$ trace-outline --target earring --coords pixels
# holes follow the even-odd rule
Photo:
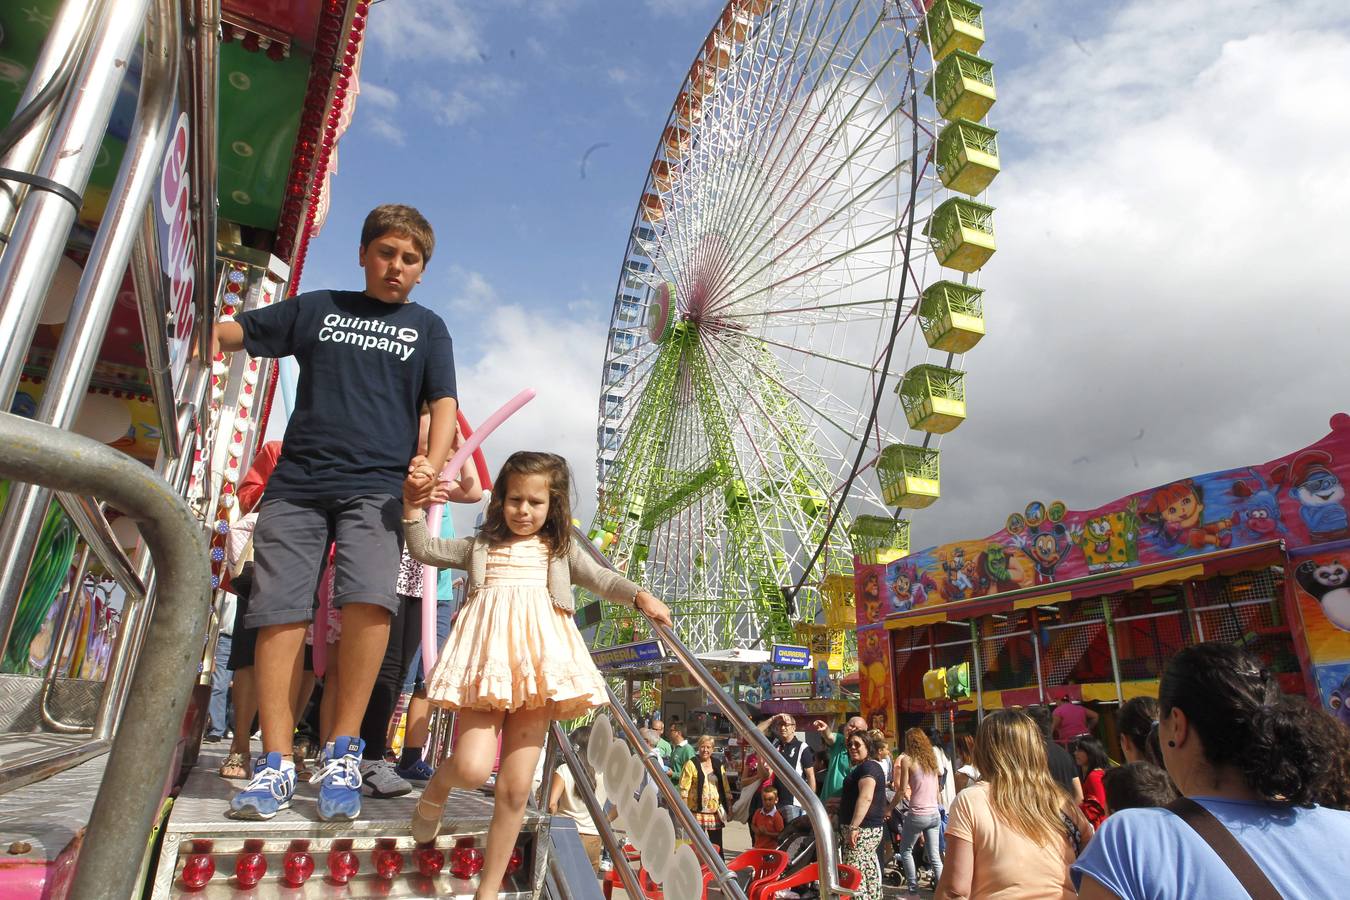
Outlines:
[[[1169,740],[1167,743],[1168,747],[1175,748],[1176,744],[1177,743],[1173,740]]]

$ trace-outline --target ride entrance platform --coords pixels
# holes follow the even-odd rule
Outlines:
[[[318,785],[301,778],[291,807],[267,821],[238,821],[224,816],[230,799],[245,782],[221,778],[217,772],[228,745],[204,746],[194,770],[188,777],[163,828],[163,843],[150,897],[251,898],[407,898],[418,897],[471,898],[476,890],[493,806],[491,790],[453,791],[446,805],[442,833],[433,846],[414,844],[408,825],[421,790],[393,799],[363,798],[362,815],[354,822],[326,823],[317,816]],[[527,808],[523,830],[498,897],[519,900],[541,897],[549,861],[551,817],[532,807]]]

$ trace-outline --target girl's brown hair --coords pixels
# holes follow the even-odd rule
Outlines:
[[[938,765],[932,745],[924,731],[915,727],[907,730],[904,735],[904,753],[923,771],[934,774],[938,773]]]
[[[506,523],[503,508],[512,476],[544,475],[549,485],[549,506],[545,521],[538,534],[549,547],[552,555],[563,558],[570,551],[572,519],[570,509],[570,470],[564,458],[556,454],[536,451],[517,451],[506,460],[494,481],[487,510],[479,533],[492,543],[509,541],[515,536]]]

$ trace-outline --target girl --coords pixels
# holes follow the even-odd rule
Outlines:
[[[959,792],[948,819],[946,864],[934,895],[937,900],[980,897],[1074,898],[1069,868],[1094,831],[1074,802],[1051,777],[1041,730],[1025,713],[1005,708],[988,714],[978,727],[973,760],[984,779]]]
[[[1107,809],[1105,788],[1103,780],[1106,771],[1112,765],[1102,744],[1093,738],[1085,736],[1076,739],[1073,745],[1073,755],[1079,770],[1084,796],[1081,806],[1082,811],[1094,828],[1099,827],[1106,816]]]
[[[520,830],[535,768],[551,721],[574,718],[607,702],[605,685],[573,620],[570,585],[574,583],[611,602],[631,605],[657,623],[671,625],[670,611],[662,602],[623,577],[598,565],[571,541],[570,480],[566,460],[552,453],[516,452],[505,462],[493,487],[483,525],[474,539],[449,540],[430,537],[420,511],[426,491],[424,474],[415,471],[404,484],[404,529],[412,557],[435,566],[467,570],[468,592],[455,627],[426,687],[429,702],[458,711],[459,737],[453,754],[435,771],[415,808],[410,829],[420,843],[432,842],[439,833],[445,800],[451,788],[474,789],[486,782],[501,742],[494,808],[476,900],[496,897]]]
[[[936,879],[940,879],[943,868],[940,847],[939,770],[933,747],[925,733],[920,728],[909,728],[904,735],[904,752],[897,761],[893,782],[896,800],[906,802],[908,806],[902,822],[899,852],[901,866],[910,894],[918,894],[917,876],[913,851],[920,835],[924,836],[926,849]]]

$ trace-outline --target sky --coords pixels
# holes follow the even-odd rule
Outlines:
[[[988,120],[998,130],[1003,171],[990,190],[999,250],[981,273],[989,335],[965,360],[970,418],[942,441],[943,499],[913,516],[913,547],[993,533],[1010,513],[1036,498],[1084,509],[1172,479],[1272,459],[1321,438],[1333,413],[1350,409],[1350,304],[1343,222],[1350,203],[1350,5],[1340,0],[1131,0],[1113,3],[1011,0],[985,3],[986,56],[994,61],[999,100]],[[354,121],[341,143],[329,219],[309,250],[301,288],[359,286],[356,252],[361,219],[379,202],[412,203],[431,219],[438,245],[414,298],[441,313],[454,335],[461,401],[476,422],[526,386],[540,395],[485,442],[490,466],[522,447],[556,450],[573,463],[583,523],[593,511],[597,402],[608,321],[630,225],[656,143],[682,78],[723,4],[704,0],[382,0],[372,7]]]

